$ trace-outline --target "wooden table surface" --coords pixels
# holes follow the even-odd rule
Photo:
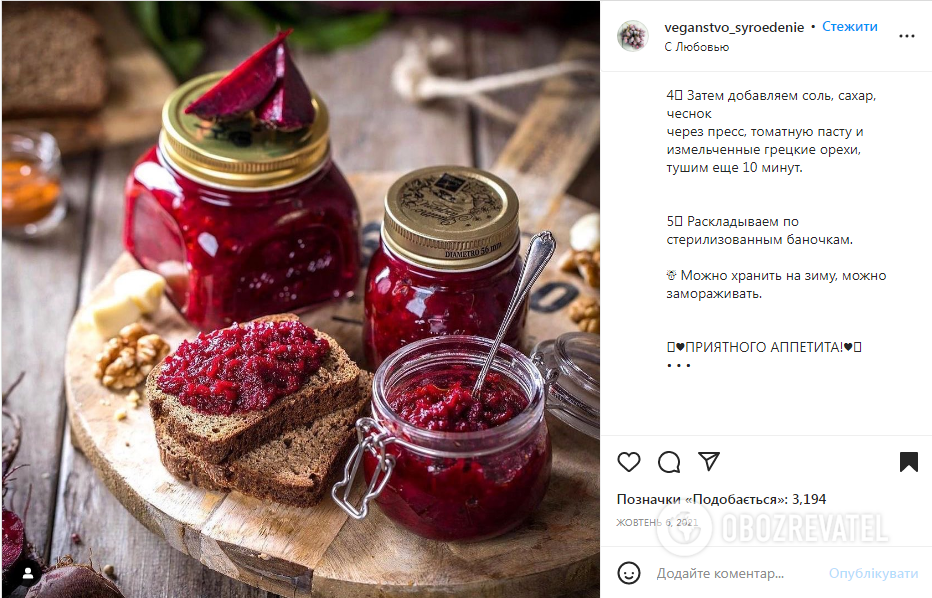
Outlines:
[[[26,522],[27,536],[46,558],[72,553],[76,561],[114,566],[119,586],[128,598],[274,597],[215,572],[177,551],[137,522],[104,487],[91,465],[70,443],[63,398],[63,370],[66,333],[74,311],[121,252],[121,230],[113,213],[122,213],[124,178],[139,155],[155,141],[65,159],[64,188],[71,206],[67,219],[54,233],[38,242],[26,242],[4,238],[2,249],[2,368],[4,389],[23,371],[26,377],[6,405],[24,417],[24,434],[17,464],[29,464],[16,474],[14,503],[21,512],[27,487],[33,488]],[[309,83],[323,95],[331,111],[331,132],[335,161],[345,171],[402,171],[440,162],[490,166],[514,130],[458,103],[416,107],[403,101],[389,88],[390,69],[412,31],[418,28],[451,37],[458,50],[460,76],[474,76],[508,71],[553,62],[571,34],[536,25],[517,33],[466,29],[450,22],[397,19],[370,43],[328,55],[297,54],[298,63]],[[267,39],[267,33],[256,27],[215,16],[207,24],[209,54],[201,68],[206,71],[230,68]],[[584,200],[598,202],[598,158],[596,154],[570,191]],[[527,107],[537,90],[536,86],[497,94],[498,99],[520,113]],[[592,39],[595,28],[571,32],[577,38]],[[597,23],[596,3],[579,3],[592,12],[592,20]],[[79,546],[71,542],[75,532],[83,539]],[[584,594],[597,597],[598,588]]]

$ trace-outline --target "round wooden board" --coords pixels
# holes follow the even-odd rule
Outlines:
[[[126,405],[123,392],[110,392],[93,377],[93,359],[104,343],[86,319],[86,305],[74,318],[67,342],[66,393],[74,443],[92,462],[111,491],[136,518],[175,547],[209,567],[241,581],[285,596],[523,596],[554,595],[589,588],[599,581],[599,473],[598,442],[571,429],[555,418],[547,417],[554,445],[553,478],[542,507],[519,529],[500,538],[480,543],[444,543],[425,540],[399,529],[375,508],[363,522],[352,521],[328,498],[315,508],[301,509],[258,500],[237,493],[207,492],[172,477],[161,465],[147,405],[128,410],[128,418],[118,422],[113,413]],[[361,292],[357,297],[304,314],[301,320],[334,336],[361,365]],[[388,173],[349,176],[360,204],[369,248],[377,239],[383,193],[397,175]],[[551,229],[565,248],[571,223],[594,208],[569,197],[543,215],[522,212],[524,231]],[[145,324],[174,346],[196,334],[167,300]],[[532,311],[528,320],[532,341],[554,337],[574,327],[563,312]],[[577,277],[560,273],[553,263],[537,285],[556,282],[555,296],[576,292],[598,295]],[[123,253],[88,299],[87,305],[112,294],[112,281],[121,273],[139,267],[132,257]],[[541,308],[552,304],[549,296]]]

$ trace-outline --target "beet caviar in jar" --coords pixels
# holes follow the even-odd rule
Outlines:
[[[333,487],[332,496],[355,520],[366,517],[370,500],[375,500],[384,514],[397,524],[421,536],[442,541],[476,541],[500,535],[518,526],[541,504],[550,480],[552,459],[551,444],[544,415],[546,390],[541,373],[528,357],[502,344],[480,395],[472,398],[473,384],[493,341],[475,336],[448,336],[421,340],[404,347],[381,364],[373,383],[372,417],[358,420],[359,443],[347,462],[345,478]],[[361,468],[368,486],[359,508],[349,502],[353,479]]]
[[[198,77],[177,89],[164,105],[159,143],[140,158],[127,180],[124,238],[125,248],[146,268],[166,277],[168,297],[191,324],[202,329],[216,329],[271,313],[292,312],[352,293],[359,275],[359,213],[355,197],[330,156],[328,110],[318,96],[312,95],[316,115],[312,125],[290,132],[265,128],[247,119],[213,122],[183,112],[185,108],[223,77],[223,72]]]
[[[439,166],[414,171],[398,180],[387,193],[380,245],[370,261],[365,287],[364,345],[370,366],[374,368],[399,348],[423,338],[458,334],[495,338],[520,277],[521,261],[519,254],[518,200],[510,186],[499,178],[481,170],[457,166]],[[525,302],[504,339],[505,344],[521,349],[527,309]]]

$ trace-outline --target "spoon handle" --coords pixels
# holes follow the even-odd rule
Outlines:
[[[518,310],[523,303],[531,288],[542,272],[554,253],[556,244],[553,234],[549,231],[542,231],[532,237],[525,260],[520,279],[507,309],[502,323],[495,338],[489,355],[485,361],[472,391],[472,396],[477,397],[485,381],[499,347],[508,329]]]

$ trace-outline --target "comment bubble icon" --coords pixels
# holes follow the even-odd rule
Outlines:
[[[680,459],[676,452],[670,451],[664,451],[658,459],[658,465],[661,471],[665,473],[680,473]]]

